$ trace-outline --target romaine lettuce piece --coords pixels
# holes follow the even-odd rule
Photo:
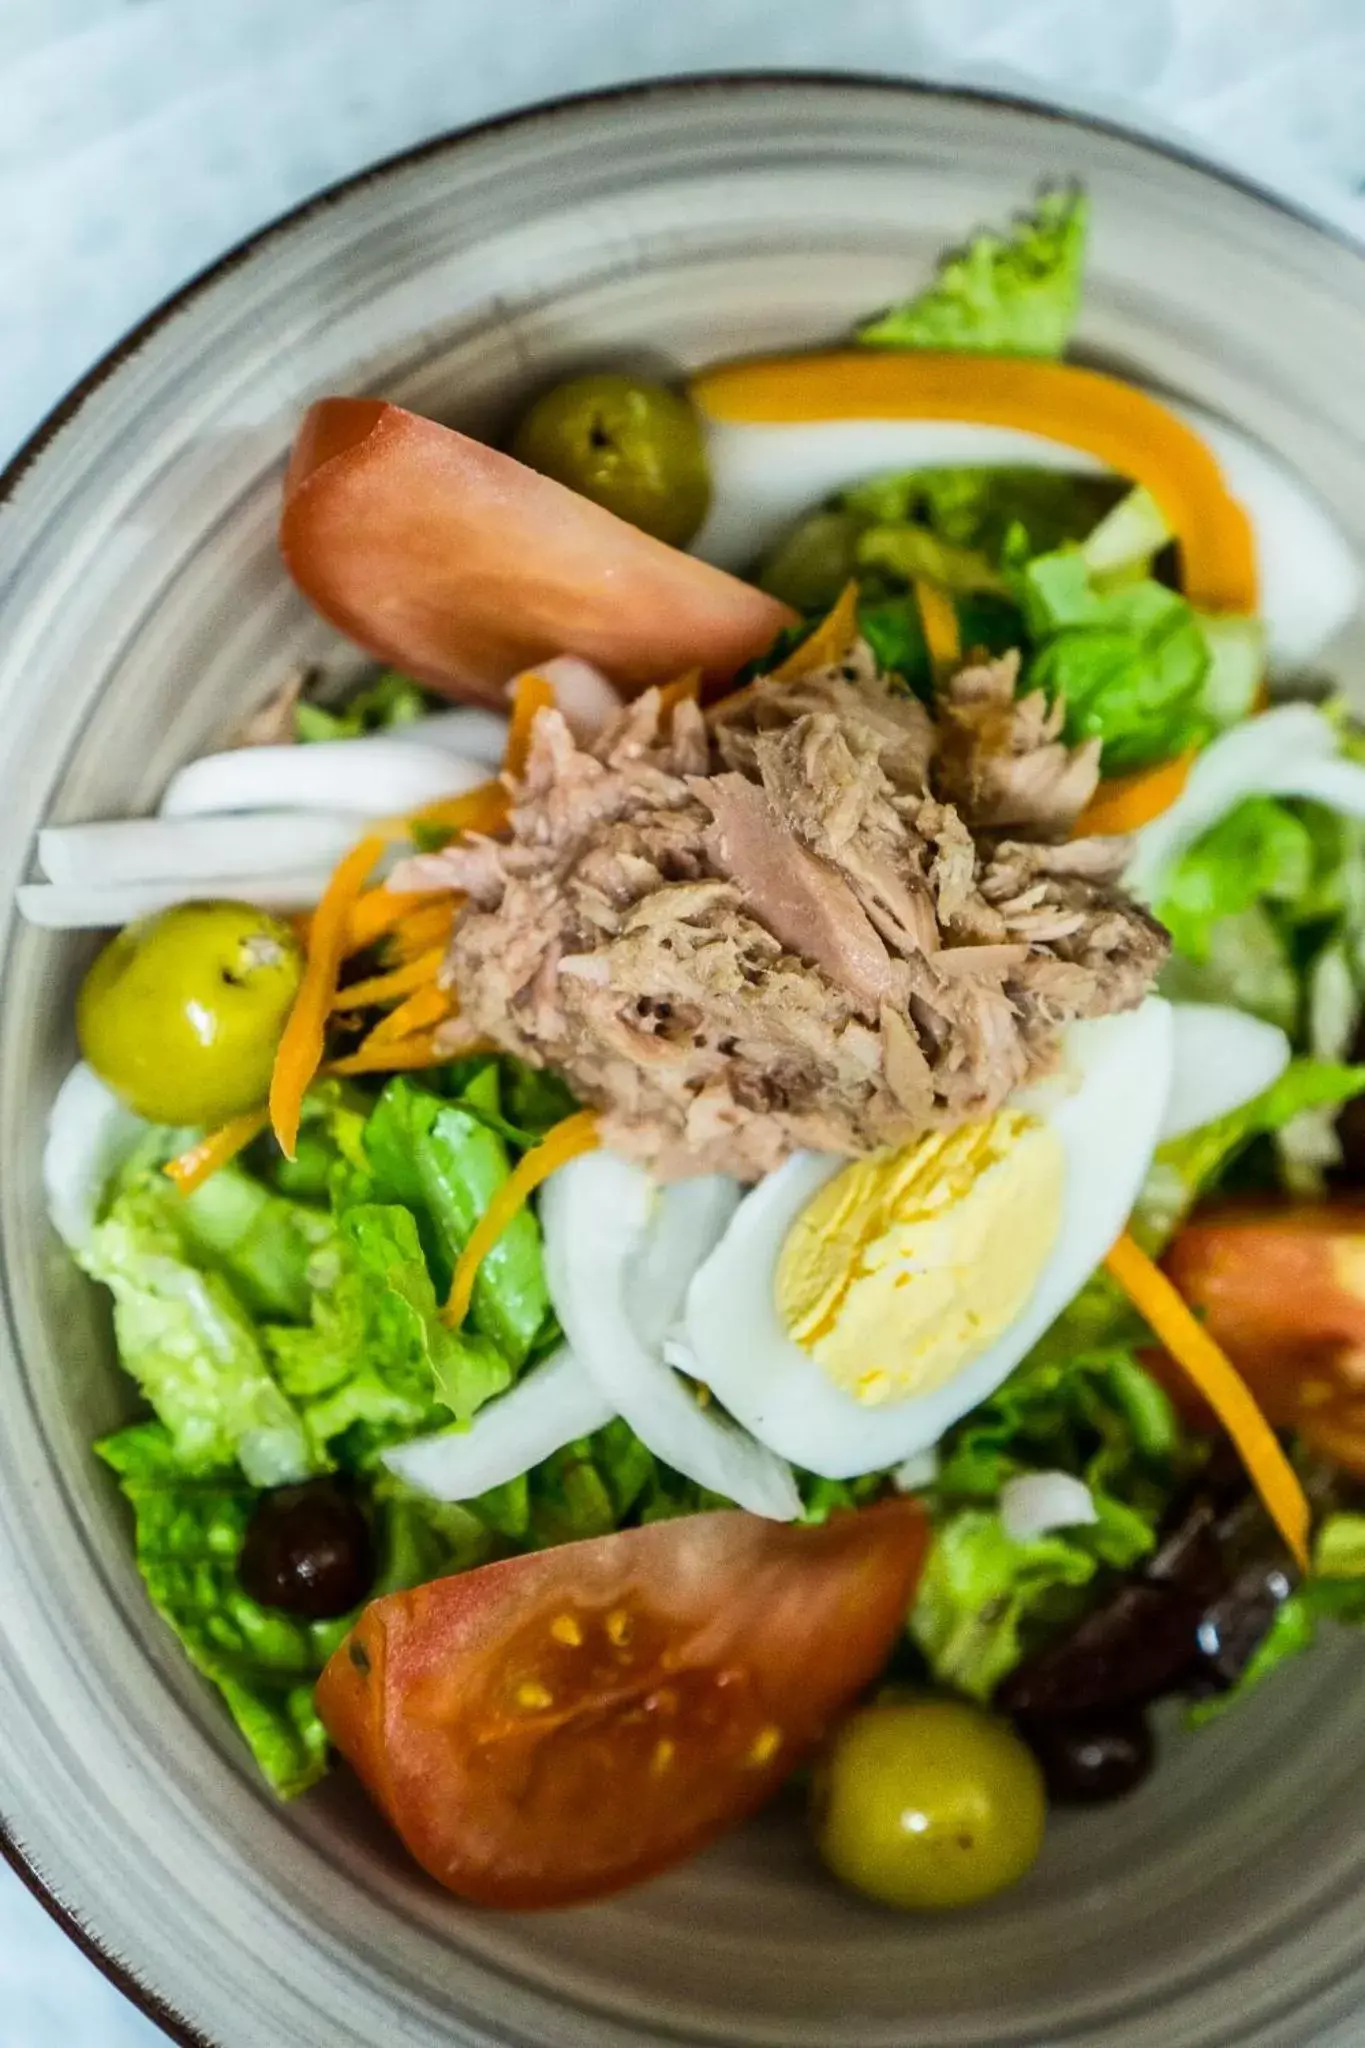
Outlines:
[[[961,350],[1049,357],[1060,355],[1067,345],[1079,311],[1088,226],[1088,203],[1077,187],[1042,192],[1033,214],[1018,217],[1006,238],[987,231],[942,259],[933,285],[909,302],[888,309],[855,331],[860,344],[880,348]]]
[[[347,1461],[383,1446],[468,1417],[486,1400],[510,1384],[511,1368],[505,1357],[488,1341],[451,1332],[440,1321],[438,1301],[412,1212],[397,1203],[357,1203],[340,1211],[334,1246],[314,1264],[313,1320],[307,1329],[270,1327],[264,1337],[281,1383],[297,1405],[315,1442],[336,1452],[340,1440],[349,1438]]]
[[[446,1283],[476,1223],[511,1170],[507,1144],[490,1123],[499,1113],[497,1069],[491,1066],[471,1080],[464,1100],[448,1102],[404,1077],[388,1084],[365,1130],[365,1147],[381,1198],[403,1202],[425,1221],[423,1239],[441,1283]],[[473,1332],[496,1346],[515,1371],[545,1342],[554,1325],[543,1266],[539,1225],[530,1208],[522,1208],[484,1261],[474,1287],[470,1321]]]
[[[316,1467],[316,1459],[300,1417],[271,1372],[256,1327],[240,1296],[222,1273],[202,1270],[158,1186],[137,1183],[118,1193],[79,1257],[86,1272],[109,1287],[114,1297],[114,1325],[120,1359],[171,1434],[178,1462],[184,1469],[205,1471],[237,1462],[254,1485],[275,1485],[301,1478]]]
[[[135,1514],[137,1564],[154,1606],[176,1634],[194,1666],[219,1689],[267,1781],[281,1797],[293,1797],[321,1778],[327,1768],[327,1738],[311,1702],[313,1684],[345,1624],[308,1624],[260,1606],[246,1595],[237,1578],[237,1559],[257,1495],[233,1471],[187,1475],[171,1434],[158,1424],[140,1424],[104,1440],[95,1449],[116,1473]]]

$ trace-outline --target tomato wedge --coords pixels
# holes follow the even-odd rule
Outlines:
[[[1240,1207],[1204,1214],[1182,1229],[1164,1261],[1171,1278],[1247,1383],[1268,1420],[1277,1427],[1297,1429],[1308,1443],[1350,1470],[1365,1475],[1365,1207],[1358,1203],[1328,1203],[1269,1208]],[[1178,1404],[1202,1420],[1181,1374],[1157,1361],[1158,1371]]]
[[[894,1501],[798,1529],[733,1511],[683,1518],[484,1567],[372,1603],[324,1671],[316,1697],[325,1726],[418,1861],[441,1883],[475,1903],[519,1910],[601,1897],[669,1867],[757,1809],[880,1671],[905,1620],[927,1541],[926,1518],[912,1501]]]
[[[616,683],[634,691],[699,664],[711,680],[726,680],[749,658],[763,652],[794,615],[770,596],[641,532],[583,497],[473,439],[379,399],[327,398],[305,415],[287,469],[279,539],[285,565],[304,594],[328,620],[371,652],[437,689],[501,704],[503,687],[516,672],[566,652],[595,663]]]

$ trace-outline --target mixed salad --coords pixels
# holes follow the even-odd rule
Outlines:
[[[112,930],[79,991],[80,1062],[55,1101],[44,1168],[53,1222],[81,1267],[106,1288],[137,1417],[94,1447],[126,1495],[147,1594],[284,1798],[347,1758],[424,1867],[469,1900],[522,1908],[601,1896],[699,1848],[813,1763],[811,1826],[830,1870],[876,1900],[910,1909],[969,1904],[1021,1876],[1039,1851],[1047,1805],[1127,1794],[1153,1766],[1152,1705],[1216,1719],[1334,1622],[1365,1623],[1365,760],[1324,664],[1358,593],[1354,561],[1312,497],[1230,428],[1066,358],[1080,302],[1088,206],[1071,188],[946,258],[921,294],[868,320],[843,350],[713,367],[676,390],[608,371],[542,393],[501,453],[379,400],[325,399],[303,423],[285,482],[280,547],[303,594],[383,668],[291,677],[226,747],[173,777],[157,817],[45,829],[21,908],[41,925]]]

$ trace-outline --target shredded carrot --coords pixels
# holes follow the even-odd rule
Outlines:
[[[339,990],[331,1006],[334,1013],[382,1005],[409,994],[434,981],[446,956],[444,947],[438,945],[416,955],[393,970],[351,984]]]
[[[369,1039],[355,1052],[329,1062],[324,1071],[331,1075],[346,1077],[415,1070],[446,1063],[453,1055],[438,1045],[437,1031],[424,1031],[403,1039],[375,1047]],[[485,1049],[475,1045],[461,1048],[461,1052]]]
[[[962,653],[957,614],[950,595],[938,584],[927,578],[916,578],[912,585],[935,680],[946,678],[961,664]]]
[[[665,716],[670,716],[679,704],[685,701],[698,702],[700,698],[702,679],[701,667],[694,667],[683,672],[668,683],[660,687],[661,712]]]
[[[1302,1569],[1307,1569],[1310,1510],[1301,1485],[1278,1440],[1244,1382],[1169,1279],[1127,1233],[1115,1243],[1106,1260],[1107,1269],[1202,1396],[1232,1440],[1266,1508]]]
[[[294,1158],[303,1099],[320,1066],[324,1049],[326,1020],[336,994],[351,913],[367,879],[390,841],[384,832],[368,834],[342,859],[328,884],[312,920],[305,969],[276,1054],[270,1089],[270,1120],[285,1156]]]
[[[399,920],[385,938],[384,955],[398,964],[406,963],[437,947],[444,948],[449,939],[456,914],[464,901],[463,895],[426,900],[422,908]]]
[[[1037,359],[915,350],[884,354],[856,351],[769,358],[720,366],[695,377],[690,390],[700,409],[714,420],[756,425],[842,419],[953,419],[1024,429],[1090,454],[1130,481],[1146,485],[1164,513],[1180,545],[1184,593],[1198,610],[1254,614],[1258,586],[1252,530],[1244,510],[1229,491],[1217,460],[1198,434],[1157,399],[1129,383],[1077,365]]]
[[[443,1021],[454,1012],[456,1006],[450,993],[438,987],[434,980],[428,980],[374,1026],[364,1041],[364,1047],[378,1047],[397,1042]]]
[[[235,1157],[265,1129],[268,1121],[268,1111],[264,1107],[235,1117],[216,1130],[206,1135],[164,1166],[163,1171],[173,1182],[181,1195],[189,1195]]]
[[[772,673],[772,679],[783,682],[797,680],[816,671],[839,663],[846,657],[856,640],[858,629],[857,609],[859,592],[856,580],[850,580],[828,614]]]
[[[348,918],[344,946],[346,957],[365,950],[413,915],[430,906],[434,898],[425,892],[393,892],[382,884],[364,892],[354,904]],[[303,935],[306,945],[308,933]]]
[[[448,830],[452,835],[463,832],[498,833],[506,828],[510,804],[507,790],[495,778],[454,796],[438,800],[406,816],[392,821],[393,836],[406,837],[423,827]]]
[[[1181,795],[1197,755],[1193,750],[1148,769],[1102,782],[1073,827],[1073,837],[1120,835],[1133,832],[1165,812]]]
[[[468,1312],[477,1276],[483,1261],[539,1184],[570,1160],[596,1148],[600,1142],[596,1112],[580,1110],[553,1127],[541,1141],[526,1152],[501,1187],[497,1189],[459,1257],[443,1316],[449,1327],[459,1328]]]
[[[528,758],[534,721],[541,710],[553,707],[556,701],[553,686],[543,677],[532,672],[524,674],[517,679],[513,702],[512,713],[502,773],[516,781],[524,775]]]

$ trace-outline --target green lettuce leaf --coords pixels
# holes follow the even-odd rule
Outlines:
[[[396,670],[383,672],[374,682],[351,694],[341,706],[332,709],[303,699],[295,706],[295,739],[304,743],[359,737],[369,733],[400,729],[426,716],[429,707],[426,695],[418,684]]]
[[[1129,1571],[1155,1548],[1158,1529],[1191,1459],[1169,1398],[1132,1355],[1146,1333],[1124,1298],[1102,1274],[1096,1276],[997,1393],[957,1424],[944,1440],[936,1476],[926,1493],[936,1523],[934,1541],[911,1621],[911,1634],[937,1680],[984,1700],[1025,1655],[1085,1611],[1103,1574]],[[1084,1479],[1096,1507],[1096,1522],[1018,1542],[1003,1527],[997,1508],[1001,1487],[1015,1475],[1057,1469]]]
[[[1026,682],[1066,702],[1067,737],[1074,742],[1095,736],[1102,741],[1105,773],[1124,774],[1170,757],[1207,738],[1213,728],[1203,696],[1212,658],[1196,613],[1179,594],[1148,578],[1103,588],[1079,548],[1069,547],[1034,558],[1017,570],[1014,581],[1034,652],[1028,664]]]
[[[308,1329],[270,1328],[265,1338],[280,1381],[298,1407],[314,1440],[348,1463],[366,1460],[379,1447],[449,1423],[450,1415],[466,1422],[483,1402],[509,1385],[513,1373],[505,1357],[487,1341],[449,1331],[440,1319],[438,1300],[413,1214],[400,1204],[361,1202],[340,1211],[334,1245],[314,1266],[313,1321]]]
[[[1298,1059],[1262,1094],[1223,1117],[1158,1147],[1134,1212],[1132,1228],[1141,1243],[1152,1253],[1163,1249],[1197,1201],[1216,1186],[1234,1162],[1256,1139],[1277,1133],[1307,1113],[1328,1109],[1333,1112],[1365,1091],[1365,1067],[1311,1059]]]
[[[316,1459],[301,1419],[271,1371],[252,1316],[224,1273],[202,1269],[160,1187],[146,1182],[122,1189],[94,1231],[79,1263],[113,1294],[115,1335],[121,1363],[137,1383],[174,1441],[177,1460],[184,1469],[207,1471],[236,1461],[252,1483],[270,1485],[300,1478],[316,1467]]]
[[[865,346],[896,349],[919,348],[1045,356],[1059,356],[1067,345],[1079,311],[1088,226],[1088,205],[1084,194],[1075,187],[1042,192],[1033,214],[1019,217],[1006,237],[982,231],[965,247],[943,257],[933,284],[912,300],[886,310],[857,330],[856,339]]]
[[[293,1797],[318,1780],[327,1769],[327,1738],[313,1705],[313,1683],[345,1626],[303,1623],[251,1601],[237,1578],[237,1560],[257,1494],[232,1472],[187,1476],[170,1434],[158,1424],[140,1424],[102,1441],[95,1449],[116,1473],[134,1512],[137,1564],[154,1606],[179,1639],[194,1666],[219,1689],[267,1781],[281,1797]]]
[[[411,1207],[424,1225],[422,1239],[442,1290],[477,1222],[511,1171],[506,1140],[490,1124],[500,1113],[498,1068],[490,1064],[471,1079],[461,1099],[451,1103],[402,1076],[386,1087],[365,1130],[364,1144],[379,1197]],[[539,1224],[528,1206],[518,1213],[482,1264],[474,1289],[470,1319],[472,1332],[488,1340],[517,1371],[556,1335],[544,1274]]]
[[[1257,903],[1243,911],[1219,917],[1208,926],[1205,957],[1197,961],[1175,950],[1169,957],[1158,981],[1159,993],[1176,1001],[1225,1004],[1259,1017],[1294,1036],[1298,1032],[1303,1000],[1302,983],[1283,935],[1266,907]]]

